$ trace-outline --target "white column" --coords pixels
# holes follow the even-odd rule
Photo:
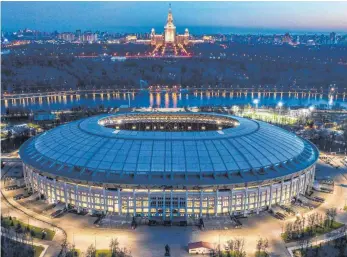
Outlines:
[[[53,185],[54,183],[54,203],[57,203],[57,190],[56,186],[57,182],[56,184],[56,179],[52,180],[54,181]]]
[[[117,189],[118,201],[118,215],[121,215],[122,212],[121,207],[122,209],[121,201],[121,197],[120,188]]]
[[[272,205],[273,191],[273,184],[270,184],[270,199],[269,204],[269,208],[270,210]]]
[[[135,217],[136,213],[136,200],[135,189],[133,189],[133,214]]]
[[[29,181],[28,181],[29,179],[27,173],[27,167],[24,163],[22,168],[23,172],[23,175],[26,188],[30,189],[29,188]]]
[[[106,215],[107,209],[107,201],[106,190],[107,189],[103,188],[103,192],[104,206],[104,211]]]
[[[231,214],[234,212],[232,211],[233,205],[233,188],[232,186],[230,195],[229,198],[230,196],[229,205],[229,213]]]
[[[257,201],[257,214],[259,214],[259,212],[261,201],[261,197],[260,186],[258,186],[258,190]]]
[[[164,188],[163,195],[163,211],[162,213],[163,217],[163,221],[165,219],[166,211],[166,193]]]
[[[94,200],[94,197],[91,192],[91,186],[89,186],[88,199],[87,197],[88,201],[88,205],[87,205],[89,208],[91,212],[94,208],[94,203],[93,205]]]
[[[185,195],[186,199],[185,210],[185,216],[187,220],[188,215],[187,211],[188,199],[188,192],[186,189]]]
[[[76,183],[75,188],[75,203],[77,207],[77,211],[79,214],[80,210],[79,197],[78,190],[78,186]]]
[[[45,193],[45,195],[48,201],[48,179],[46,178],[44,178]]]
[[[218,210],[218,189],[216,189],[215,200],[215,216],[217,216]]]
[[[170,195],[170,219],[172,219],[172,211],[173,207],[172,200],[173,202],[172,195],[172,190],[171,188]]]
[[[248,198],[248,187],[245,188],[244,200],[243,207],[244,211],[244,215],[246,215],[248,212],[248,201],[249,203]]]
[[[281,186],[280,199],[280,205],[282,205],[283,199],[283,188],[284,182],[282,178],[281,182]]]
[[[293,188],[293,177],[291,177],[290,187],[289,200],[289,205],[291,203],[293,192],[292,194]]]
[[[68,198],[67,189],[67,185],[65,181],[63,185],[64,187],[64,193],[65,205],[67,209],[68,207]]]
[[[41,176],[37,176],[37,179],[38,183],[37,181],[38,185],[38,191],[41,196],[42,193],[42,180],[41,182],[42,178]]]
[[[34,174],[30,168],[27,168],[27,174],[29,174],[29,176],[31,179],[31,185],[32,191],[34,194],[35,189],[34,186],[35,188],[34,184],[35,186],[34,181],[34,176],[33,178]]]
[[[203,196],[203,192],[204,191],[200,190],[200,218],[202,215],[202,208]]]
[[[151,196],[150,189],[148,189],[148,217],[151,217]]]

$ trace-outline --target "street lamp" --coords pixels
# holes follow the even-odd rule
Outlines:
[[[259,99],[254,99],[253,102],[256,106],[256,111],[258,108]]]
[[[281,116],[281,110],[283,106],[283,102],[279,101],[281,102],[278,102],[277,106],[279,107],[279,113]]]

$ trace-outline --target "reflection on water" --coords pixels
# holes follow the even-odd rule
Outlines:
[[[347,108],[347,103],[344,97],[337,99],[335,95],[328,95],[305,93],[306,94],[292,93],[261,93],[229,91],[208,90],[197,92],[154,92],[143,91],[136,93],[132,92],[92,94],[79,94],[67,96],[63,95],[33,98],[26,98],[14,100],[10,99],[1,101],[2,112],[4,113],[8,107],[21,107],[32,110],[40,110],[38,109],[52,110],[69,109],[73,107],[95,107],[101,105],[108,107],[116,107],[129,104],[133,107],[167,107],[165,108],[173,107],[219,105],[229,106],[236,105],[252,104],[254,99],[259,99],[259,106],[265,105],[266,106],[278,104],[280,102],[287,106],[305,106],[314,105],[324,107],[329,107],[337,105]]]

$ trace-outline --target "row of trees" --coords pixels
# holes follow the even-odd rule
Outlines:
[[[268,239],[265,239],[261,238],[257,241],[256,250],[257,248],[257,253],[256,253],[259,257],[262,256],[268,256],[267,251],[269,247],[269,244]]]
[[[331,208],[327,209],[325,215],[318,213],[314,213],[310,214],[306,217],[297,217],[295,221],[287,223],[285,227],[285,231],[282,236],[285,241],[297,240],[298,239],[307,236],[311,236],[316,233],[318,229],[325,229],[333,227],[337,213],[337,208]]]
[[[312,238],[307,238],[299,242],[300,248],[296,250],[293,252],[295,257],[299,256],[302,257],[323,257],[327,256],[346,257],[347,245],[347,234],[345,233],[344,232],[344,236],[334,240],[323,243],[321,243],[315,246],[312,245]],[[346,226],[344,229],[346,230]],[[342,231],[345,232],[347,231]]]
[[[95,256],[101,257],[105,257],[109,256],[114,257],[131,257],[131,255],[130,251],[126,248],[121,248],[120,246],[117,238],[113,238],[110,242],[109,247],[109,253],[104,252],[97,255],[97,251],[95,245],[93,244],[89,245],[89,246],[84,254],[82,253],[79,254],[77,250],[76,249],[74,244],[70,244],[66,242],[65,241],[62,245],[62,251],[61,256],[66,257],[97,257]]]
[[[111,256],[112,257],[131,257],[131,251],[126,248],[121,248],[120,246],[117,238],[112,238],[109,245],[109,249]],[[96,257],[96,250],[95,245],[91,244],[88,248],[85,254],[85,257]],[[98,257],[106,257],[108,256],[107,253],[100,253],[99,252]]]
[[[35,231],[31,229],[29,225],[27,225],[25,226],[18,222],[15,226],[13,218],[10,215],[9,217],[9,221],[11,222],[7,223],[3,222],[4,219],[2,215],[1,216],[2,230],[3,228],[6,233],[14,234],[17,238],[20,235],[25,238],[30,238],[39,236],[40,235],[36,235]],[[44,231],[41,236],[41,239],[45,239],[46,235],[46,234]]]
[[[33,244],[33,240],[34,232],[27,228],[22,228],[19,223],[19,226],[0,227],[2,231],[1,242],[1,256],[12,257],[34,257],[35,253],[35,249]]]
[[[227,250],[223,252],[222,252],[220,248],[220,244],[216,249],[209,254],[214,257],[244,257],[246,256],[245,247],[245,239],[243,238],[233,238],[235,239],[231,239],[226,242],[225,246]],[[269,256],[267,252],[269,247],[269,244],[268,239],[261,238],[257,241],[256,250],[257,248],[256,256],[259,257],[264,257]]]

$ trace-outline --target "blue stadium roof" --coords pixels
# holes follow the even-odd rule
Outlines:
[[[57,127],[26,142],[20,149],[20,156],[25,163],[50,176],[90,182],[136,184],[145,183],[173,184],[178,183],[187,184],[212,183],[207,181],[210,176],[217,183],[226,183],[225,178],[232,179],[228,183],[237,183],[261,180],[284,176],[304,169],[315,163],[318,157],[318,151],[311,143],[287,131],[267,123],[233,116],[207,113],[197,113],[196,115],[212,115],[216,120],[220,117],[229,117],[238,121],[238,126],[217,131],[173,132],[118,130],[102,126],[99,122],[107,118],[123,114],[109,114],[96,116],[76,121]],[[162,180],[167,174],[169,179],[164,183]],[[180,115],[194,115],[191,113],[180,113]],[[137,113],[128,113],[125,115],[140,115]]]

